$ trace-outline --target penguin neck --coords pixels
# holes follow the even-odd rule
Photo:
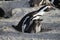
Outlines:
[[[47,6],[45,5],[38,10],[36,11],[39,12]]]
[[[44,6],[38,10],[37,14],[36,14],[33,16],[42,15],[46,12],[44,10],[49,6]]]
[[[49,6],[44,6],[37,11],[38,12],[42,12]]]

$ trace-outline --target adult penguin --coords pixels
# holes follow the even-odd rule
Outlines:
[[[20,21],[17,26],[12,25],[13,28],[15,28],[17,31],[20,31],[20,32],[31,33],[32,29],[35,34],[37,30],[32,28],[36,28],[36,25],[35,24],[36,24],[35,22],[37,22],[38,23],[39,22],[40,23],[42,21],[42,19],[40,19],[40,16],[42,16],[43,14],[45,14],[46,11],[50,11],[50,6],[45,5],[41,7],[40,9],[38,9],[37,11],[34,11],[27,14]],[[49,10],[47,10],[48,8]],[[38,26],[41,27],[41,26]],[[38,22],[37,21],[38,21]],[[39,21],[40,21],[40,22]],[[33,24],[34,24],[34,25]],[[39,25],[40,25],[40,24]],[[34,26],[35,25],[35,26]],[[33,26],[34,26],[34,27]],[[40,31],[41,31],[41,30]]]
[[[59,8],[60,10],[60,0],[54,0],[53,4],[57,7],[55,8]]]

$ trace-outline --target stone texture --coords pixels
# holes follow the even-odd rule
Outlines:
[[[5,2],[6,1],[0,2],[1,5],[0,6],[1,7],[6,11],[4,12],[10,11],[10,9],[13,9],[12,12],[14,14],[11,18],[7,19],[2,18],[1,20],[0,18],[0,40],[60,40],[60,10],[56,9],[57,10],[51,10],[51,11],[47,13],[43,16],[41,17],[45,20],[42,21],[42,28],[44,28],[49,29],[49,28],[53,30],[51,30],[38,33],[33,33],[35,34],[31,33],[24,33],[16,31],[14,28],[13,29],[11,25],[17,25],[19,21],[20,21],[23,16],[24,15],[25,15],[30,12],[38,9],[36,8],[30,8],[28,4],[25,5],[26,2],[22,0],[23,1],[18,2],[20,1],[13,1],[7,2],[9,1]],[[23,4],[23,2],[24,2],[24,3]],[[19,10],[19,11],[18,12],[18,10]]]

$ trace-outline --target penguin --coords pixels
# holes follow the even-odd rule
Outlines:
[[[35,11],[31,12],[25,15],[19,22],[17,26],[12,25],[13,28],[16,29],[17,31],[19,31],[19,32],[24,32],[24,33],[31,33],[32,31],[33,33],[37,33],[39,30],[37,31],[37,29],[36,29],[36,25],[38,25],[39,24],[39,27],[41,27],[40,23],[43,19],[40,19],[40,16],[44,15],[47,12],[47,9],[49,9],[48,11],[50,11],[50,6],[45,5],[41,7],[41,8]],[[53,9],[54,9],[54,8]],[[37,32],[36,32],[37,31]]]
[[[39,3],[43,0],[29,0],[29,3],[30,7],[39,6]]]
[[[34,7],[42,5],[53,5],[54,0],[29,0],[29,3],[30,7]]]
[[[60,9],[60,0],[54,0],[53,3],[54,4],[56,8]]]

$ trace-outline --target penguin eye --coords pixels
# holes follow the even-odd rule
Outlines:
[[[50,11],[50,10],[51,9],[47,8],[43,11],[47,12]]]

